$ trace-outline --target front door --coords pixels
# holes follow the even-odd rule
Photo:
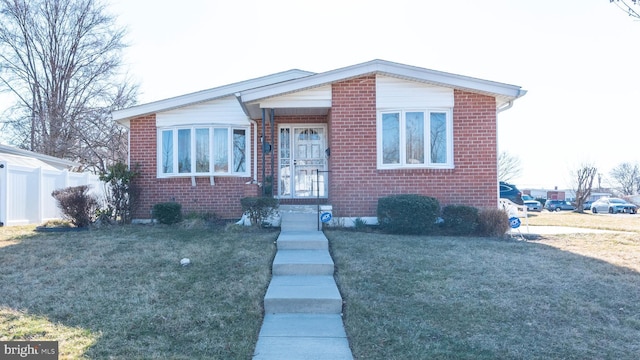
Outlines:
[[[279,197],[287,198],[327,197],[328,180],[325,155],[326,143],[326,127],[319,125],[298,126],[293,125],[289,126],[280,126],[279,131]]]

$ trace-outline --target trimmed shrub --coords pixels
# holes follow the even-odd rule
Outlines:
[[[377,214],[380,228],[383,232],[398,234],[428,234],[432,232],[436,226],[436,221],[439,215],[440,207],[438,200],[434,198],[415,194],[403,194],[385,197],[378,199]]]
[[[479,212],[477,208],[464,205],[448,205],[443,208],[442,213],[442,218],[444,221],[442,226],[446,233],[453,235],[469,235],[474,233],[478,226],[478,222]]]
[[[251,222],[252,226],[260,226],[271,225],[264,222],[271,216],[274,215],[278,207],[278,199],[272,197],[268,197],[246,197],[241,199],[241,204],[244,215],[246,213]]]
[[[64,216],[76,227],[86,227],[90,225],[92,221],[92,217],[98,205],[98,202],[96,198],[88,193],[90,186],[86,185],[80,185],[82,186],[69,187],[53,191],[52,195],[57,201],[58,206],[61,210]]]
[[[499,237],[503,237],[510,228],[509,219],[507,212],[500,209],[485,209],[480,211],[478,221],[479,219],[478,233],[480,236]]]
[[[154,204],[152,211],[152,217],[160,223],[169,225],[177,223],[182,221],[182,209],[180,204],[176,202],[166,202],[162,203]]]

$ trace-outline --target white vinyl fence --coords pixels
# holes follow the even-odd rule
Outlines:
[[[62,170],[45,169],[41,167],[27,167],[0,162],[0,225],[8,225],[39,224],[54,219],[60,219],[62,215],[51,193],[55,190],[72,186],[91,185],[91,193],[95,194],[101,201],[104,196],[104,187],[97,175],[86,173],[79,173]]]

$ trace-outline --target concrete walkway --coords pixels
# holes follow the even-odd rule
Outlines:
[[[333,277],[334,264],[328,250],[328,240],[321,231],[317,231],[317,213],[303,213],[281,209],[281,232],[277,241],[277,249],[272,268],[272,279],[265,296],[264,303],[265,315],[253,358],[262,360],[285,359],[325,359],[329,360],[353,359],[346,335],[341,315],[342,309],[342,299]]]

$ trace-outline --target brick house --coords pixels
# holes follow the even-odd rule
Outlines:
[[[526,93],[521,87],[379,60],[375,60],[322,73],[293,70],[120,110],[113,113],[113,119],[130,129],[129,163],[138,165],[141,172],[142,200],[136,219],[149,219],[153,204],[173,200],[181,203],[185,212],[212,212],[224,218],[239,218],[241,214],[240,199],[245,196],[262,193],[279,198],[281,204],[331,204],[334,217],[375,219],[378,198],[393,194],[414,193],[436,197],[442,204],[462,204],[480,207],[496,207],[498,200],[497,160],[497,113],[512,106],[513,101]]]

